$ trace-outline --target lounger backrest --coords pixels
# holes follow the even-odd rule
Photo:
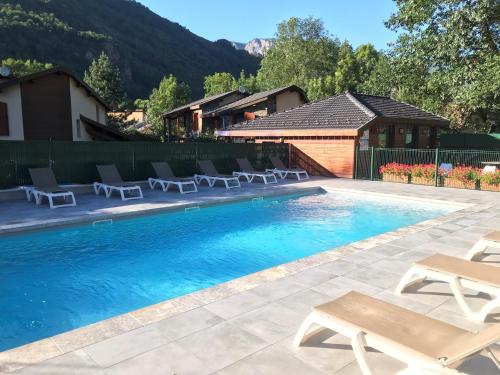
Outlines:
[[[152,162],[152,165],[158,178],[165,180],[169,179],[170,178],[175,178],[175,176],[168,163],[166,162]]]
[[[251,172],[255,171],[253,167],[247,158],[237,158],[236,160],[241,170],[242,171],[247,172]]]
[[[34,186],[39,189],[45,189],[58,187],[58,184],[53,172],[50,168],[29,168],[29,173],[33,182]]]
[[[447,359],[447,363],[453,363],[459,360],[467,357],[475,353],[477,353],[499,341],[500,341],[500,324],[495,324],[488,327],[475,334],[470,334],[457,340],[452,341],[449,346],[443,348],[443,354],[445,354]]]
[[[280,169],[287,169],[287,168],[284,164],[281,159],[276,156],[270,156],[269,158],[274,167]]]
[[[207,175],[215,175],[219,174],[211,160],[199,160],[198,163],[202,171]]]
[[[101,180],[104,184],[108,184],[123,183],[123,181],[115,165],[114,164],[111,164],[107,165],[98,165],[96,166],[99,174],[101,178]]]

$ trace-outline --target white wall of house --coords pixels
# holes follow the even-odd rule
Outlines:
[[[294,91],[287,91],[276,96],[276,108],[277,112],[282,112],[288,109],[295,108],[305,103],[304,102],[301,97],[300,94]]]
[[[9,126],[9,136],[0,136],[0,140],[24,140],[23,116],[22,115],[22,105],[20,85],[18,84],[3,89],[0,93],[0,101],[6,103],[7,103],[7,110]]]
[[[97,100],[93,96],[89,96],[85,88],[82,87],[78,87],[77,83],[74,79],[70,79],[71,108],[72,116],[72,125],[73,141],[91,141],[92,139],[87,132],[83,123],[80,123],[80,115],[81,115],[98,122],[102,124],[106,124],[106,108]]]

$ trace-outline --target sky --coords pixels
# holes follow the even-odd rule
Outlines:
[[[196,34],[209,40],[225,39],[238,42],[247,42],[254,38],[266,38],[273,37],[278,23],[293,16],[303,18],[310,16],[322,19],[327,30],[334,36],[342,40],[348,40],[354,47],[366,43],[371,43],[378,49],[387,49],[387,43],[395,40],[396,34],[384,27],[384,22],[395,10],[394,0],[239,0],[138,0],[151,10],[163,17],[180,24]]]

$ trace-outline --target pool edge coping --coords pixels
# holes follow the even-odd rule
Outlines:
[[[367,250],[445,223],[477,211],[484,210],[495,205],[457,202],[449,200],[411,197],[390,193],[375,193],[361,190],[329,187],[321,186],[321,181],[318,186],[292,189],[287,189],[290,194],[305,192],[321,191],[332,192],[336,191],[354,194],[368,194],[387,198],[411,200],[437,204],[441,205],[446,204],[455,206],[457,209],[442,215],[345,245],[325,250],[312,255],[247,275],[191,293],[164,301],[106,319],[53,336],[0,352],[0,372],[10,373],[57,357],[105,340],[212,303],[242,292],[255,288],[268,282],[288,277],[311,268],[317,267],[357,252]],[[189,204],[136,211],[127,213],[118,213],[119,218],[124,218],[164,212],[178,211],[190,206],[210,207],[216,205],[246,201],[262,196],[270,197],[288,194],[282,190],[270,192],[266,195],[260,194],[211,201],[204,204]],[[82,224],[91,220],[81,222],[57,225],[56,227]],[[35,229],[45,229],[49,226]],[[25,231],[30,232],[33,228]]]

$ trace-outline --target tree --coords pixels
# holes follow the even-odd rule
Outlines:
[[[500,31],[499,26],[500,4],[497,0],[450,0],[444,1],[422,0],[416,2],[412,0],[397,0],[397,13],[394,13],[385,25],[401,33],[391,51],[392,63],[397,86],[396,96],[408,96],[411,103],[436,112],[449,117],[454,127],[481,130],[489,130],[498,118],[500,107],[500,66],[499,61]]]
[[[292,18],[279,24],[274,45],[266,53],[261,63],[261,67],[257,75],[258,83],[261,89],[269,89],[294,84],[306,90],[309,80],[321,78],[334,73],[338,59],[339,43],[338,39],[333,39],[325,29],[321,20],[310,17],[305,19]]]
[[[333,75],[327,75],[327,76],[319,78],[314,79],[314,78],[309,81],[307,87],[307,92],[308,98],[312,101],[316,101],[333,95],[336,93],[335,76]]]
[[[340,47],[338,64],[335,73],[335,89],[338,94],[345,91],[355,91],[358,84],[358,67],[355,55],[351,46],[346,40]]]
[[[354,53],[358,69],[358,82],[362,83],[368,80],[372,72],[376,66],[379,58],[379,54],[372,44],[364,44],[355,49]]]
[[[23,60],[11,58],[8,58],[1,60],[0,65],[1,66],[7,67],[11,69],[11,74],[16,77],[34,73],[44,70],[52,68],[54,66],[50,63],[42,63],[35,60]]]
[[[252,94],[253,94],[259,91],[258,81],[256,76],[251,74],[248,76],[245,75],[245,71],[243,69],[240,73],[240,76],[237,82],[238,87],[244,87],[247,93]]]
[[[183,82],[179,83],[174,75],[170,75],[164,77],[161,81],[158,88],[153,89],[149,98],[148,101],[146,114],[148,123],[153,124],[154,133],[159,136],[164,137],[166,133],[162,116],[163,113],[170,111],[175,108],[183,105],[189,102],[190,98],[190,89],[188,85]]]
[[[84,82],[88,84],[113,110],[124,110],[128,104],[128,100],[125,92],[123,88],[119,68],[111,62],[108,56],[105,52],[102,52],[98,59],[94,59],[88,69],[84,74]]]
[[[238,82],[232,74],[225,72],[215,73],[204,78],[204,85],[205,97],[223,93],[234,90],[238,88]]]
[[[394,89],[393,77],[389,58],[384,54],[379,54],[377,62],[367,79],[359,83],[358,87],[358,91],[364,93],[372,95],[391,96]]]

